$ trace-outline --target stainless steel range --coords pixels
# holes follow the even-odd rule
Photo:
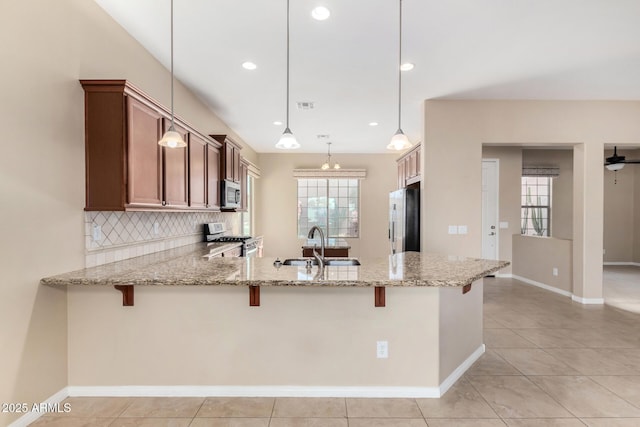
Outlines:
[[[223,223],[208,223],[204,225],[205,241],[213,243],[232,243],[237,242],[242,243],[242,249],[241,256],[246,257],[250,257],[257,256],[260,239],[256,239],[250,236],[236,236],[227,234],[226,225]]]

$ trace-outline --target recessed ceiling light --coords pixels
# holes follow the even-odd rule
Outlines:
[[[405,63],[401,65],[400,68],[403,71],[408,71],[413,69],[414,68],[414,64],[412,63]]]
[[[242,64],[242,67],[248,70],[254,70],[258,67],[257,66],[255,63],[247,61]]]
[[[277,126],[279,126],[283,124],[283,122],[279,121],[274,121],[273,124]]]
[[[314,19],[321,21],[328,19],[330,16],[330,10],[323,6],[318,6],[312,10],[311,14]]]
[[[369,126],[375,127],[376,126],[378,126],[378,122],[371,122],[370,121]]]

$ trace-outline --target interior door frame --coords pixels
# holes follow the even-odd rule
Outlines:
[[[499,171],[500,159],[496,158],[482,158],[482,164],[487,163],[493,163],[495,166],[495,191],[496,199],[495,210],[495,230],[496,234],[495,243],[495,260],[499,259],[500,255],[500,216],[499,212],[500,202],[500,194],[499,190],[500,176]],[[485,237],[484,222],[484,198],[482,198],[481,221],[481,229],[482,233],[481,246],[481,253],[484,253],[484,241]],[[481,179],[481,187],[484,180],[485,179]],[[481,188],[481,196],[482,194],[482,186]]]

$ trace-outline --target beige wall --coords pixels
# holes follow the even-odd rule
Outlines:
[[[634,262],[640,263],[640,167],[635,165],[634,169],[635,179],[634,184],[635,188],[634,197],[634,225],[635,223],[634,232]]]
[[[636,228],[640,227],[635,216],[635,178],[637,166],[628,165],[621,170],[616,172],[605,170],[604,175],[604,262],[632,262],[634,258],[634,244]],[[622,150],[624,155],[628,155],[629,158],[636,158],[632,151]],[[613,150],[606,150],[605,157],[613,155]]]
[[[631,143],[640,141],[640,102],[587,101],[458,101],[434,100],[425,102],[424,177],[423,207],[424,215],[422,238],[425,250],[464,255],[479,256],[481,252],[481,168],[482,144],[526,145],[531,143],[574,145],[573,249],[573,294],[587,301],[597,301],[602,298],[603,202],[603,155],[605,143]],[[468,225],[470,234],[454,239],[446,233],[450,223]],[[455,163],[443,162],[443,159],[455,159]]]
[[[136,307],[121,307],[121,294],[109,287],[77,287],[69,289],[69,381],[72,386],[171,385],[261,386],[438,386],[439,288],[389,288],[386,308],[374,308],[374,288],[261,287],[261,307],[250,307],[247,287],[136,287]],[[389,341],[389,359],[376,359],[376,343],[379,339]],[[475,316],[481,308],[477,307],[475,313],[458,313],[461,325],[482,323]],[[462,296],[468,301],[475,298],[470,294]]]
[[[261,172],[261,177],[256,183],[256,233],[264,235],[265,256],[277,256],[281,258],[301,256],[301,244],[305,241],[297,238],[296,208],[297,204],[297,182],[293,177],[292,170],[298,168],[318,168],[325,160],[327,156],[320,154],[262,154],[258,155]],[[350,255],[357,257],[372,257],[383,256],[389,253],[388,236],[388,194],[395,189],[397,182],[396,154],[338,154],[333,157],[345,168],[366,168],[368,177],[361,181],[360,207],[360,237],[347,239],[351,246]]]
[[[548,237],[513,235],[513,274],[517,276],[572,293],[572,241]],[[558,276],[553,275],[553,268],[558,268]]]
[[[554,178],[552,186],[551,225],[551,236],[561,239],[572,239],[573,233],[573,154],[571,149],[524,149],[522,155],[522,162],[524,166],[555,166],[559,168],[559,176]]]
[[[482,150],[482,158],[499,159],[499,222],[508,222],[508,229],[502,229],[498,228],[499,240],[499,259],[508,261],[512,261],[512,235],[520,233],[522,157],[522,149],[519,147],[488,147],[484,146]],[[507,274],[511,273],[512,266],[508,266],[500,271],[500,274]]]
[[[5,64],[2,71],[0,114],[4,118],[3,139],[5,148],[0,159],[0,194],[4,202],[1,210],[0,233],[2,240],[0,299],[0,363],[2,370],[0,385],[0,402],[40,402],[67,386],[67,296],[65,291],[39,286],[38,281],[42,277],[84,267],[83,215],[84,197],[84,147],[83,92],[78,82],[80,78],[126,78],[166,106],[170,100],[170,74],[92,1],[80,0],[52,1],[36,0],[10,0],[4,2],[0,19],[0,38]],[[175,112],[204,132],[224,132],[227,127],[179,83],[176,87]],[[0,413],[0,425],[6,425],[18,416]],[[249,148],[242,153],[255,161]]]

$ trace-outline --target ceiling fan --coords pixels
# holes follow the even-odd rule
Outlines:
[[[606,158],[605,167],[609,170],[614,171],[621,170],[625,164],[640,164],[640,160],[626,160],[626,157],[621,155],[619,156],[617,153],[617,147],[614,146],[614,152],[612,156]]]

